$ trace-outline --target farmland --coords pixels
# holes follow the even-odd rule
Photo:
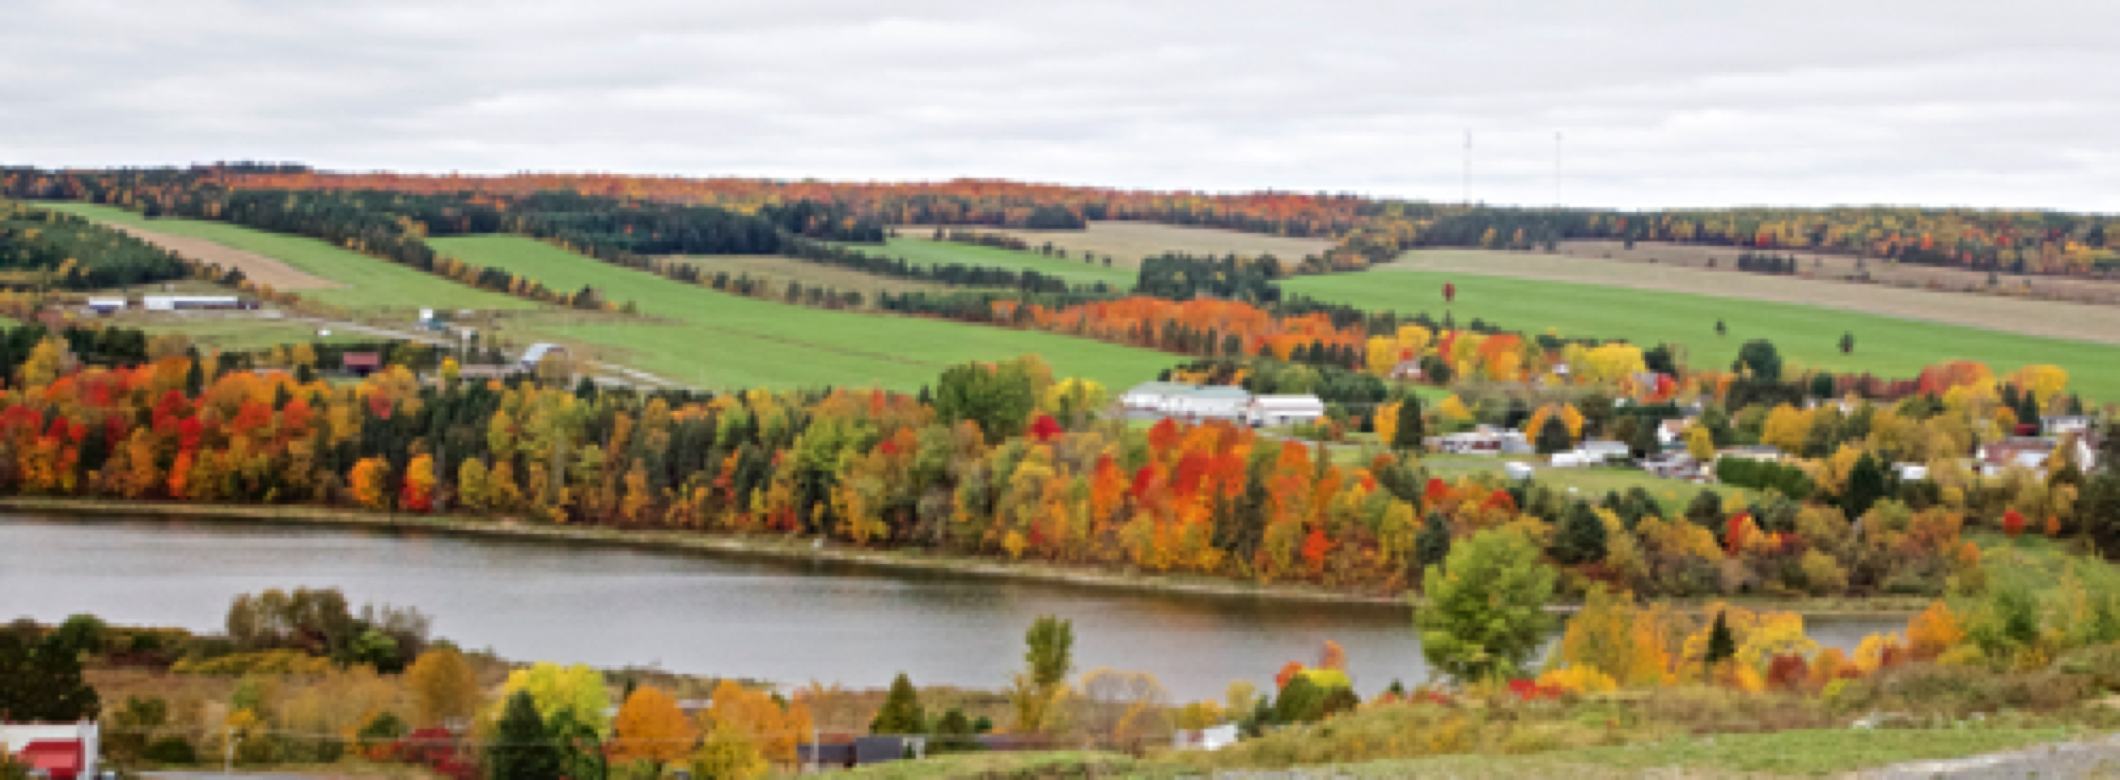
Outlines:
[[[858,291],[866,296],[881,292],[900,294],[911,292],[946,293],[953,288],[941,284],[876,275],[857,270],[810,262],[783,256],[725,255],[702,255],[698,256],[669,256],[663,259],[699,268],[707,276],[726,272],[732,280],[745,277],[766,282],[778,291],[791,281],[807,287],[818,286],[840,291]]]
[[[1133,269],[1115,266],[1110,268],[1077,260],[1048,257],[1035,253],[912,237],[921,234],[916,230],[904,230],[899,238],[889,239],[884,246],[854,244],[850,246],[870,254],[902,258],[917,265],[960,264],[986,266],[1021,271],[1027,270],[1061,278],[1072,284],[1090,284],[1101,281],[1118,288],[1131,287],[1136,277]]]
[[[675,379],[720,388],[759,386],[878,386],[894,389],[917,389],[949,365],[1037,353],[1052,365],[1057,375],[1087,377],[1118,389],[1150,377],[1173,362],[1171,355],[1062,336],[921,319],[802,308],[731,295],[596,261],[523,237],[491,237],[434,239],[435,249],[476,264],[501,267],[562,290],[593,286],[611,301],[636,303],[642,313],[668,323],[600,324],[566,328],[565,337],[633,351],[635,367]]]
[[[300,290],[303,296],[331,305],[352,308],[388,307],[393,308],[534,309],[534,303],[498,293],[484,291],[312,239],[251,229],[225,223],[172,218],[148,219],[136,213],[114,207],[80,203],[45,203],[37,205],[118,226],[147,230],[157,234],[199,240],[275,260],[303,274],[332,282],[334,287]],[[196,259],[226,264],[226,259],[207,256]]]
[[[2073,386],[2089,400],[2120,401],[2120,347],[1839,309],[1770,301],[1740,300],[1778,280],[1754,275],[1741,278],[1715,274],[1716,293],[1632,289],[1620,280],[1590,283],[1490,276],[1497,253],[1446,250],[1411,253],[1396,263],[1364,273],[1303,277],[1284,283],[1289,292],[1370,309],[1443,315],[1442,286],[1456,284],[1456,303],[1447,310],[1461,326],[1475,318],[1536,334],[1552,328],[1564,335],[1629,339],[1644,344],[1667,342],[1686,346],[1691,364],[1704,368],[1727,368],[1744,342],[1764,338],[1776,344],[1793,366],[1911,378],[1926,365],[1956,359],[1980,361],[2003,373],[2028,364],[2055,364],[2070,371]],[[1887,291],[1817,281],[1820,292],[1843,289],[1866,294]],[[1836,346],[1843,334],[1852,334],[1857,341],[1853,353],[1843,355]],[[1939,299],[1936,309],[1957,307],[1954,299]],[[1716,336],[1717,321],[1727,323],[1728,335]],[[2060,304],[2046,303],[2049,319]]]
[[[978,232],[1002,233],[1020,238],[1035,246],[1048,242],[1077,258],[1084,252],[1114,256],[1115,266],[1136,267],[1143,258],[1170,252],[1218,256],[1232,254],[1251,256],[1271,254],[1286,261],[1322,253],[1334,245],[1329,240],[1285,237],[1210,228],[1188,227],[1147,222],[1125,221],[1092,221],[1084,231],[1023,230],[973,227]],[[933,226],[899,226],[900,235],[913,236],[931,234]]]

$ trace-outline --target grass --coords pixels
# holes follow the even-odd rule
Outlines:
[[[769,386],[873,386],[907,391],[932,383],[944,368],[971,361],[992,361],[1035,352],[1053,366],[1056,375],[1090,378],[1116,390],[1149,379],[1175,361],[1171,355],[1057,335],[925,319],[803,308],[727,294],[596,261],[527,238],[490,236],[433,240],[438,250],[477,264],[503,267],[562,290],[594,285],[610,300],[636,303],[644,314],[668,320],[669,324],[599,324],[565,329],[568,337],[633,351],[633,366],[677,380],[718,388]]]
[[[1866,372],[1885,377],[1912,378],[1925,366],[1954,359],[1975,360],[2005,374],[2027,364],[2055,364],[2071,372],[2073,389],[2095,401],[2120,401],[2120,347],[2021,335],[1834,309],[1607,286],[1425,271],[1403,267],[1356,273],[1303,277],[1283,283],[1286,291],[1372,310],[1392,309],[1407,314],[1426,311],[1440,320],[1446,308],[1461,326],[1476,318],[1531,334],[1553,329],[1564,335],[1628,339],[1645,346],[1664,342],[1686,345],[1692,366],[1719,369],[1729,366],[1743,343],[1756,338],[1774,342],[1788,363],[1838,372]],[[1445,282],[1457,285],[1456,304],[1444,307],[1440,292]],[[1853,334],[1858,342],[1852,354],[1842,355],[1837,346],[1842,334]],[[1718,338],[1714,331],[1717,320],[1727,323],[1729,335]]]
[[[715,255],[711,256],[671,256],[665,259],[699,268],[705,274],[727,273],[732,280],[746,277],[767,282],[776,291],[783,290],[791,280],[807,287],[820,285],[839,291],[858,291],[869,297],[879,292],[898,294],[917,291],[935,294],[947,294],[955,288],[936,283],[874,275],[848,268],[808,262],[784,256]]]
[[[302,290],[301,295],[330,305],[353,308],[384,307],[423,307],[461,309],[535,309],[534,302],[478,289],[309,238],[261,231],[221,222],[171,218],[149,219],[121,208],[83,203],[41,203],[37,206],[63,212],[102,222],[126,225],[170,235],[203,239],[277,259],[300,271],[346,285],[340,288]]]
[[[1118,289],[1131,289],[1138,275],[1132,268],[1087,263],[1079,259],[1048,257],[1035,253],[921,238],[901,237],[888,239],[885,245],[848,245],[869,254],[901,258],[913,264],[930,265],[955,263],[1032,271],[1065,279],[1071,284],[1090,284],[1101,281]],[[901,231],[901,236],[910,236],[918,231]]]
[[[1639,486],[1654,496],[1671,512],[1680,514],[1698,492],[1708,491],[1727,496],[1743,492],[1717,483],[1697,484],[1658,477],[1640,470],[1623,468],[1540,468],[1535,471],[1533,481],[1565,492],[1572,488],[1585,500],[1601,500],[1609,491],[1622,493]],[[1430,456],[1420,462],[1432,475],[1447,479],[1476,474],[1504,475],[1504,462],[1525,462],[1526,458],[1512,458],[1449,456]]]
[[[1114,256],[1115,266],[1136,267],[1143,258],[1173,252],[1219,256],[1234,254],[1250,257],[1271,254],[1285,261],[1295,261],[1325,252],[1334,245],[1331,240],[1294,238],[1213,228],[1183,226],[1135,221],[1093,221],[1083,230],[1027,230],[972,226],[967,229],[983,233],[1001,233],[1017,237],[1035,246],[1049,242],[1077,257],[1083,252]],[[899,226],[899,234],[907,236],[932,236],[933,226]]]
[[[387,339],[375,335],[334,331],[331,336],[319,338],[316,334],[316,325],[254,319],[159,320],[119,321],[122,326],[139,328],[152,335],[179,334],[188,337],[194,345],[226,351],[250,351],[300,343],[370,343]]]

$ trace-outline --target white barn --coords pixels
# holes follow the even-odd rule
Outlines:
[[[1313,422],[1323,417],[1326,411],[1324,402],[1315,395],[1263,395],[1252,398],[1247,408],[1246,418],[1251,427],[1271,427]]]

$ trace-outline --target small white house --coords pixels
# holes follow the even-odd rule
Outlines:
[[[128,300],[123,297],[90,297],[87,302],[87,308],[99,314],[107,314],[128,309]]]
[[[1607,440],[1589,440],[1581,443],[1575,450],[1584,456],[1586,462],[1593,464],[1601,464],[1613,461],[1627,461],[1631,456],[1631,451],[1627,443]]]
[[[1238,726],[1234,724],[1226,724],[1205,729],[1180,729],[1173,732],[1173,750],[1200,750],[1213,751],[1236,744],[1240,738]]]
[[[1532,479],[1536,469],[1532,464],[1519,462],[1509,462],[1504,464],[1505,474],[1509,479],[1519,481]]]
[[[1251,398],[1245,416],[1252,427],[1273,427],[1314,422],[1325,415],[1325,403],[1314,395],[1264,395]]]
[[[1929,472],[1927,465],[1912,463],[1895,463],[1892,467],[1901,481],[1918,481],[1927,479]]]

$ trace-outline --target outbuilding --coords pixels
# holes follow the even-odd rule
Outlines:
[[[519,365],[523,370],[533,372],[545,360],[552,357],[557,357],[563,359],[571,359],[571,355],[565,347],[557,344],[547,343],[537,343],[529,347],[519,360]]]
[[[1246,410],[1247,421],[1253,427],[1273,427],[1314,422],[1325,415],[1325,403],[1315,395],[1263,395],[1251,398]]]
[[[170,295],[149,295],[143,297],[143,308],[150,311],[211,310],[228,310],[239,309],[243,307],[241,299],[236,296]]]

